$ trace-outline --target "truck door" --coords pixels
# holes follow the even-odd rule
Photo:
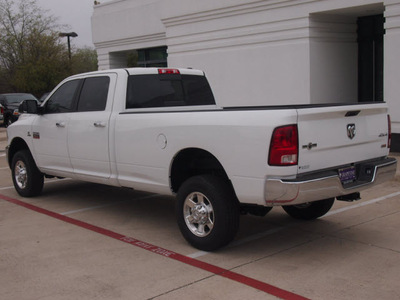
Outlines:
[[[68,150],[71,162],[74,172],[79,178],[91,180],[109,178],[111,173],[110,168],[109,140],[110,120],[114,91],[117,75],[115,74],[108,74],[106,75],[98,75],[91,77],[86,77],[83,81],[82,87],[77,102],[76,112],[70,115],[68,130]]]
[[[69,118],[74,109],[75,99],[78,93],[81,83],[81,79],[75,79],[67,82],[61,85],[51,96],[45,105],[43,115],[38,116],[33,123],[32,128],[33,145],[36,156],[37,164],[45,171],[50,170],[49,174],[55,174],[61,176],[66,176],[73,171],[68,152],[67,141]]]

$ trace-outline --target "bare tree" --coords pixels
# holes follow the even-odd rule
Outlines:
[[[38,95],[52,88],[59,81],[67,75],[68,69],[65,68],[67,59],[66,54],[65,47],[61,42],[58,36],[58,32],[61,27],[56,24],[56,19],[47,12],[38,7],[35,0],[19,0],[18,2],[11,0],[0,0],[0,77],[1,89],[9,91],[19,91],[30,92]]]

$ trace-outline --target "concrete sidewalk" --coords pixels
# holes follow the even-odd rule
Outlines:
[[[290,218],[280,209],[276,207],[263,218],[252,216],[242,216],[238,236],[232,245],[215,252],[201,253],[187,244],[181,236],[175,220],[175,202],[173,198],[157,196],[130,190],[70,180],[59,180],[47,181],[43,195],[33,198],[20,198],[14,189],[11,176],[4,157],[0,155],[0,234],[1,280],[0,299],[17,299],[21,300],[42,299],[62,300],[69,299],[147,299],[168,300],[185,298],[231,300],[250,299],[254,300],[277,299],[272,295],[250,287],[245,281],[255,280],[310,299],[341,299],[390,300],[399,298],[398,271],[400,267],[400,238],[398,231],[400,224],[400,184],[397,180],[385,183],[378,188],[370,189],[362,195],[363,200],[352,203],[336,201],[330,213],[318,220],[310,222],[300,222]],[[216,274],[146,250],[149,245],[154,245],[157,249],[181,255],[187,260],[195,256],[199,264],[227,270],[246,280],[234,281]],[[105,235],[108,231],[125,238],[118,240]],[[86,227],[66,223],[64,216],[76,224],[85,223]],[[126,243],[127,239],[138,242],[143,248]],[[87,229],[92,225],[99,229],[98,233]],[[19,204],[25,204],[38,210],[27,209]]]
[[[22,300],[41,299],[63,300],[68,299],[151,299],[164,300],[188,298],[229,300],[250,299],[254,300],[277,299],[270,294],[245,284],[253,280],[311,299],[343,299],[390,300],[399,298],[398,273],[400,266],[400,238],[398,231],[400,224],[400,180],[397,172],[396,179],[362,193],[363,200],[352,203],[336,201],[333,208],[326,216],[311,222],[300,222],[290,218],[277,206],[263,218],[248,215],[241,217],[239,234],[232,245],[214,252],[200,252],[188,245],[181,236],[175,220],[175,202],[173,198],[154,195],[132,190],[71,180],[46,180],[44,194],[34,198],[21,198],[14,189],[11,173],[3,153],[6,143],[6,128],[0,127],[0,234],[1,280],[0,299],[18,299]],[[201,269],[147,249],[152,245],[159,250],[180,255],[188,261],[194,256],[200,265],[208,265],[209,269]],[[211,272],[211,268],[228,270],[243,280],[235,281]],[[111,238],[105,233],[113,233],[125,239]],[[141,247],[126,242],[127,238],[138,243]],[[66,223],[67,218],[74,223]],[[400,155],[391,153],[399,159]]]

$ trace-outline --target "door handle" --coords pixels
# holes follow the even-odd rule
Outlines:
[[[64,128],[66,126],[65,122],[58,122],[57,121],[56,126],[60,128]]]
[[[104,122],[95,122],[93,125],[96,127],[106,127],[106,123]]]

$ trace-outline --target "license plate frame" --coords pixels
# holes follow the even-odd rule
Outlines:
[[[356,170],[355,166],[349,166],[351,167],[342,168],[338,170],[339,177],[343,185],[344,184],[348,184],[353,182],[356,181]]]

